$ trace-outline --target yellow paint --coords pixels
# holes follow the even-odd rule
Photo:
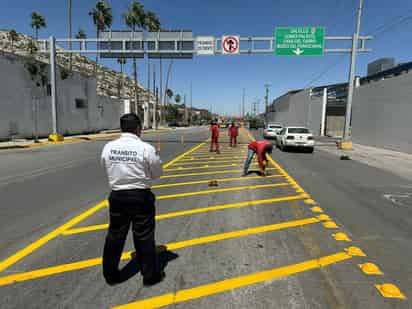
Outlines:
[[[316,206],[314,207],[312,207],[311,210],[312,212],[319,213],[323,213],[323,209],[319,208],[321,207]]]
[[[379,285],[375,285],[375,286],[384,298],[391,298],[406,299],[406,297],[400,290],[397,286],[393,284],[385,283],[386,284]]]
[[[167,163],[163,165],[163,169],[166,169],[178,161],[195,151],[201,147],[206,144],[206,142],[202,142],[204,143],[201,143],[187,151],[183,153],[174,159]]]
[[[160,220],[173,218],[183,216],[193,215],[196,214],[216,211],[228,209],[247,207],[275,203],[284,202],[293,200],[297,200],[306,198],[306,195],[302,194],[304,195],[290,196],[276,198],[257,200],[253,200],[235,203],[218,205],[188,210],[181,211],[158,215],[156,216],[156,220]],[[108,224],[99,224],[101,225],[96,225],[78,228],[67,230],[62,233],[64,235],[72,235],[87,232],[106,229],[108,228]]]
[[[243,165],[239,164],[233,163],[234,164],[215,165],[208,165],[193,167],[181,167],[164,169],[165,172],[178,171],[198,170],[205,169],[219,168],[234,167],[238,167]],[[255,165],[257,164],[252,164]]]
[[[354,246],[350,247],[344,250],[350,255],[353,256],[360,256],[364,257],[367,255],[358,247],[352,247]]]
[[[365,264],[360,264],[358,265],[363,272],[368,275],[383,275],[383,273],[376,264],[372,263],[363,263]]]
[[[316,205],[317,203],[312,199],[308,199],[304,201],[305,204],[312,205]]]
[[[48,136],[48,140],[52,142],[60,142],[64,141],[64,136],[59,134],[51,134]]]
[[[351,241],[351,239],[344,233],[335,233],[337,234],[332,234],[332,236],[333,236],[335,240],[340,241],[352,242]]]
[[[236,191],[261,189],[279,187],[286,186],[289,184],[285,183],[271,183],[273,184],[254,185],[244,186],[225,188],[200,191],[192,192],[181,193],[168,195],[162,195],[157,197],[157,200],[161,200],[168,199],[185,197],[201,195],[205,195],[215,193],[220,193]]]
[[[23,249],[19,251],[13,255],[0,262],[0,272],[3,271],[12,265],[28,255],[59,235],[68,229],[84,220],[99,210],[107,206],[107,201],[104,201],[91,208],[67,222],[51,232],[32,243]]]
[[[281,223],[280,223],[241,230],[207,236],[183,241],[167,244],[167,250],[175,250],[191,246],[200,245],[219,241],[229,239],[248,236],[248,235],[264,233],[283,229],[297,227],[317,223],[320,221],[316,218],[310,218],[306,219]],[[101,264],[101,258],[94,258],[78,262],[51,267],[36,270],[2,277],[0,277],[0,286],[2,286],[52,275],[75,270],[83,269],[99,265]],[[121,260],[127,260],[131,258],[132,251],[122,253]]]
[[[203,164],[218,163],[237,163],[239,164],[245,161],[241,160],[219,160],[207,161],[203,160],[199,161],[189,160],[191,161],[179,162],[174,164],[174,166],[183,166],[199,164]]]
[[[269,270],[241,276],[196,287],[165,294],[163,295],[146,299],[115,307],[112,307],[115,309],[148,308],[159,308],[209,296],[260,283],[267,281],[285,277],[299,273],[320,268],[350,259],[352,257],[344,253],[340,252],[335,254],[303,262]]]
[[[338,148],[344,150],[351,150],[353,149],[353,145],[351,141],[346,142],[342,141],[343,142],[338,143]]]
[[[204,172],[180,174],[168,175],[162,176],[161,179],[167,179],[181,177],[190,177],[195,176],[212,175],[223,174],[240,173],[244,171],[242,170],[225,170],[221,171],[212,171]],[[275,170],[272,168],[268,168],[265,170]]]
[[[339,228],[335,222],[331,221],[327,221],[323,223],[323,226],[326,228],[331,229],[335,229]]]
[[[200,161],[210,159],[210,160],[223,159],[237,159],[242,160],[240,159],[245,159],[245,156],[226,156],[222,155],[216,156],[195,156],[191,155],[193,156],[187,157],[184,159],[178,161],[181,162],[187,162]]]
[[[324,221],[330,221],[331,219],[328,215],[324,214],[322,214],[318,216],[319,220]]]

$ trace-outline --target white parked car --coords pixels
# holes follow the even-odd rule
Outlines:
[[[284,152],[287,148],[295,147],[293,148],[301,148],[306,150],[311,153],[314,151],[315,144],[313,135],[308,128],[302,127],[284,127],[280,132],[277,137],[276,141],[276,145]]]
[[[276,138],[278,134],[283,128],[282,124],[278,123],[268,123],[265,129],[264,128],[263,137],[266,139],[272,138],[276,139]]]

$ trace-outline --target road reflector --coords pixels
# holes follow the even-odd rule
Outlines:
[[[383,275],[383,273],[376,264],[372,263],[363,263],[365,264],[360,264],[358,265],[362,271],[366,274],[371,275]]]
[[[324,222],[323,225],[326,228],[331,229],[335,229],[339,228],[335,222],[331,221],[326,221],[328,222]]]
[[[308,199],[304,201],[305,204],[312,205],[316,205],[316,202],[312,199]]]
[[[344,233],[335,233],[337,234],[332,234],[332,236],[333,236],[335,240],[340,241],[345,241],[349,242],[352,240]]]
[[[331,219],[328,215],[324,214],[322,214],[318,216],[318,219],[322,221],[330,221]]]
[[[209,180],[208,186],[212,187],[213,186],[217,187],[218,185],[218,181],[216,180],[211,180],[210,182]]]
[[[400,291],[398,287],[393,284],[389,284],[388,283],[380,285],[375,285],[375,286],[381,294],[384,297],[389,298],[393,298],[406,299],[405,295]]]
[[[323,213],[323,211],[320,207],[316,206],[314,207],[312,207],[311,210],[312,212],[319,213]]]
[[[350,247],[345,249],[345,250],[349,255],[354,256],[360,256],[365,257],[366,255],[359,247],[355,247],[354,246]]]

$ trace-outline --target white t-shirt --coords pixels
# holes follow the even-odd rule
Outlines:
[[[113,191],[136,189],[146,189],[151,187],[153,181],[160,178],[162,174],[162,163],[153,146],[144,142],[136,135],[129,133],[123,133],[120,138],[106,144],[102,152],[101,161],[107,172],[110,187]]]

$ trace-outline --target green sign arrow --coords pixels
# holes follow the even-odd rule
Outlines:
[[[275,54],[281,56],[318,56],[323,55],[325,29],[322,27],[277,27],[275,30]]]

